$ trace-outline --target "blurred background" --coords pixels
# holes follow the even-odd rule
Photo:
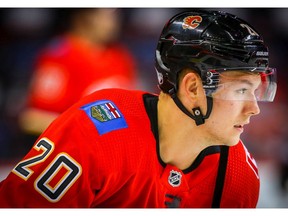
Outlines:
[[[98,16],[94,22],[91,17],[84,15],[85,23],[76,20],[74,14],[79,14],[76,8],[0,8],[0,180],[4,179],[8,173],[33,145],[34,141],[41,132],[39,123],[48,118],[47,123],[63,110],[54,108],[59,104],[52,96],[55,89],[61,89],[65,83],[59,74],[66,72],[71,68],[79,68],[81,74],[75,78],[77,82],[64,86],[70,91],[77,91],[69,86],[84,86],[79,95],[104,87],[120,87],[138,89],[158,93],[156,74],[154,68],[154,53],[161,30],[170,17],[179,12],[190,8],[123,8],[117,9],[117,17],[112,19],[112,15]],[[252,118],[250,125],[246,127],[242,139],[256,160],[258,165],[261,182],[259,208],[288,208],[288,129],[287,123],[288,89],[288,74],[285,69],[288,58],[288,8],[206,8],[204,9],[222,10],[237,15],[255,27],[264,38],[270,50],[270,66],[278,69],[278,91],[274,103],[260,103],[261,114]],[[66,67],[63,62],[75,62],[74,58],[63,60],[64,53],[76,48],[90,54],[93,59],[97,54],[100,62],[102,57],[106,56],[104,62],[110,63],[99,68],[94,62],[90,64],[104,74],[100,77],[92,77],[85,81],[86,72],[89,73],[89,68],[72,65]],[[75,38],[89,34],[91,42],[82,44]],[[126,71],[129,71],[130,80],[121,82],[120,76],[127,77]],[[105,26],[95,27],[101,22],[102,24],[111,18],[111,22]],[[42,77],[44,70],[49,71],[50,77],[46,78]],[[82,26],[79,30],[74,30],[71,23]],[[103,33],[101,36],[90,35],[91,31]],[[57,105],[49,104],[44,94],[52,100]],[[97,44],[92,51],[87,44]],[[122,52],[128,56],[124,59],[120,58]],[[113,36],[110,41],[103,40],[109,36]],[[121,45],[121,49],[112,45],[116,43]],[[82,63],[86,65],[85,61],[89,62],[88,56]],[[114,68],[119,68],[119,73],[115,72]],[[83,84],[93,79],[93,83]],[[26,128],[35,124],[35,128]],[[29,120],[38,119],[36,123]],[[77,37],[71,36],[76,32]],[[83,56],[78,53],[79,59]],[[121,64],[127,60],[126,65]],[[112,47],[113,52],[108,51]],[[108,78],[103,71],[107,72]],[[31,111],[37,110],[36,114]],[[118,82],[113,81],[114,77]],[[107,29],[107,35],[104,34]]]

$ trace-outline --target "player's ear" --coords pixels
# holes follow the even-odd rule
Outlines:
[[[197,97],[202,96],[202,83],[200,78],[198,74],[191,70],[187,69],[181,74],[179,81],[179,90],[181,93],[181,95],[192,99],[196,99]]]

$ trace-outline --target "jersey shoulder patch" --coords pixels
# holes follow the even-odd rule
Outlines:
[[[82,111],[83,109],[90,119],[94,124],[99,134],[102,135],[106,133],[128,127],[123,115],[113,102],[108,100],[101,100],[94,102],[81,107]]]

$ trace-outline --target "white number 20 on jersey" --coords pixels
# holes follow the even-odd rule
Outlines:
[[[49,201],[52,202],[58,202],[68,190],[72,186],[82,173],[82,168],[72,157],[67,154],[62,152],[63,153],[58,154],[54,159],[46,168],[36,179],[34,183],[34,187],[36,191],[37,191]],[[19,163],[16,166],[12,171],[15,174],[24,180],[28,180],[33,173],[33,171],[29,168],[43,162],[47,159],[54,149],[54,143],[46,138],[42,138],[33,148],[39,152],[38,156],[33,157],[23,160]]]

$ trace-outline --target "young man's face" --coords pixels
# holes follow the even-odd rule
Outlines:
[[[213,107],[211,115],[205,124],[206,130],[212,142],[219,144],[223,144],[231,146],[237,144],[240,138],[240,134],[244,132],[245,125],[249,123],[251,116],[259,114],[260,112],[257,102],[257,96],[261,82],[261,78],[259,74],[246,73],[234,71],[233,73],[232,71],[221,74],[219,87],[213,95]]]

